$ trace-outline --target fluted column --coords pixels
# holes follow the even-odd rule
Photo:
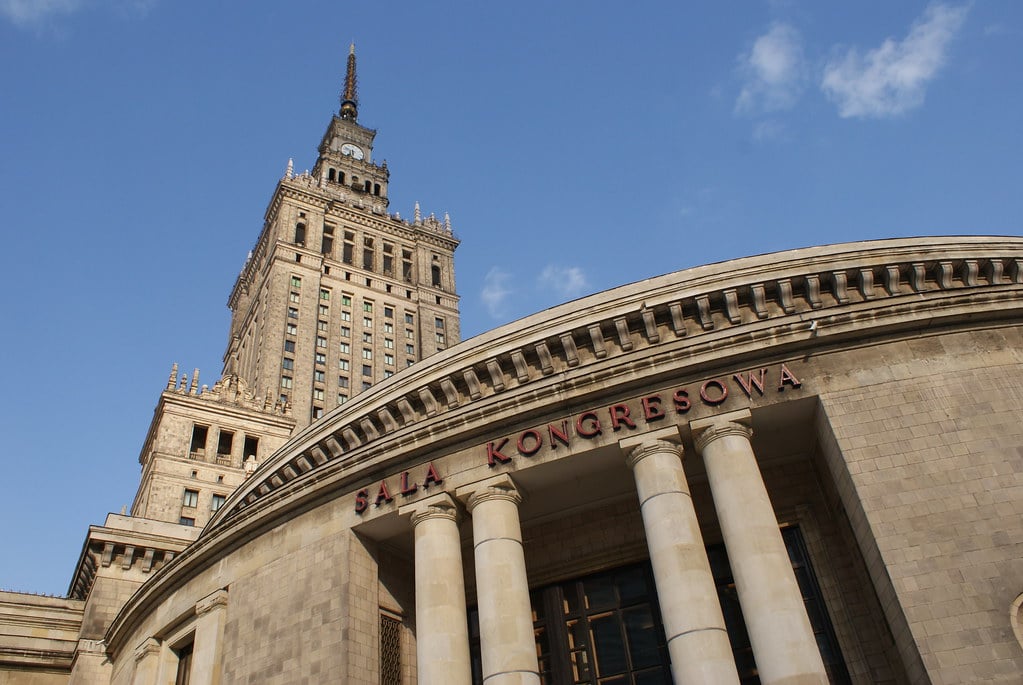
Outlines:
[[[507,474],[458,490],[472,516],[483,678],[486,685],[536,685],[540,683],[518,508],[523,498]]]
[[[221,678],[223,650],[223,634],[226,621],[226,612],[228,592],[222,589],[216,591],[198,602],[195,607],[196,617],[192,659],[191,677],[190,681],[191,685],[219,685]]]
[[[645,532],[670,656],[673,680],[677,685],[738,683],[739,680],[716,589],[682,463],[683,449],[678,442],[678,428],[673,427],[622,440],[619,445],[627,454],[627,462],[634,474]]]
[[[418,682],[422,685],[469,685],[471,678],[466,606],[457,505],[447,493],[441,493],[411,506],[414,533],[417,666]]]
[[[702,454],[713,498],[761,681],[765,684],[805,685],[828,682],[825,670],[769,497],[750,442],[752,435],[750,411],[742,410],[691,423],[697,450]]]

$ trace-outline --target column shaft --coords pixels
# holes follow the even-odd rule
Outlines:
[[[769,497],[751,446],[750,413],[745,410],[693,423],[692,428],[698,450],[702,453],[723,537],[761,680],[765,684],[805,685],[828,682],[824,667]]]
[[[222,676],[223,634],[226,621],[226,607],[228,594],[226,590],[218,590],[196,604],[197,615],[194,636],[190,685],[219,685]]]
[[[521,497],[510,479],[504,475],[471,487],[466,502],[472,515],[483,677],[485,685],[539,685],[540,681],[518,509]]]
[[[714,582],[683,467],[681,447],[657,437],[678,437],[677,427],[621,441],[623,449],[633,448],[627,457],[635,478],[650,557],[670,656],[673,681],[679,685],[710,683],[723,684],[739,682],[734,660]]]
[[[414,560],[416,615],[417,663],[418,682],[424,685],[470,685],[471,677],[466,604],[456,505],[446,493],[422,501],[416,508],[412,517],[415,541]]]

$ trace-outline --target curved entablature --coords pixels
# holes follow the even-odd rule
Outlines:
[[[562,305],[468,340],[435,357],[433,363],[417,366],[359,396],[291,440],[233,495],[210,524],[214,528],[287,484],[339,458],[352,463],[366,463],[371,443],[451,411],[568,372],[597,370],[598,365],[626,363],[630,352],[660,346],[684,353],[694,362],[711,350],[716,360],[739,359],[745,354],[763,354],[765,346],[822,346],[872,327],[880,331],[911,325],[918,330],[923,316],[935,326],[946,311],[974,289],[990,293],[968,303],[996,315],[1018,306],[1023,284],[1023,240],[1010,238],[958,238],[950,239],[912,239],[850,244],[775,253],[686,270],[617,288]]]
[[[856,346],[885,338],[1019,321],[1023,318],[1023,238],[959,237],[899,239],[793,250],[694,268],[634,283],[555,307],[463,342],[369,389],[292,438],[229,498],[195,542],[143,586],[112,623],[107,642],[115,650],[134,621],[165,594],[243,539],[279,522],[290,511],[348,491],[399,465],[415,465],[463,445],[480,444],[497,429],[491,416],[519,416],[523,421],[549,410],[553,402],[583,405],[602,394],[626,391],[676,377],[695,376],[720,367],[737,368],[812,352]]]

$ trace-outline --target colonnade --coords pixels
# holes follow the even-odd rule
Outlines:
[[[414,528],[418,679],[422,685],[468,685],[471,681],[465,600],[456,499],[462,502],[472,518],[483,679],[487,685],[540,685],[518,508],[522,498],[511,478],[505,474],[456,490],[454,497],[443,492],[402,509],[411,514]],[[696,447],[702,456],[762,683],[796,685],[828,682],[825,670],[750,441],[750,412],[743,410],[690,423]],[[634,475],[675,683],[738,683],[738,677],[683,465],[683,451],[676,426],[620,440],[620,446]]]

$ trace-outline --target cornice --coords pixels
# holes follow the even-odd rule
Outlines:
[[[631,284],[555,307],[463,342],[371,388],[293,437],[232,495],[194,543],[143,586],[112,623],[107,643],[116,645],[139,612],[231,547],[293,511],[337,492],[399,460],[411,461],[493,429],[487,417],[511,408],[534,412],[549,407],[550,396],[578,397],[628,378],[631,385],[654,382],[659,376],[777,356],[867,344],[881,336],[915,335],[928,329],[977,326],[1023,319],[1023,238],[967,237],[901,239],[793,250],[693,268]]]

